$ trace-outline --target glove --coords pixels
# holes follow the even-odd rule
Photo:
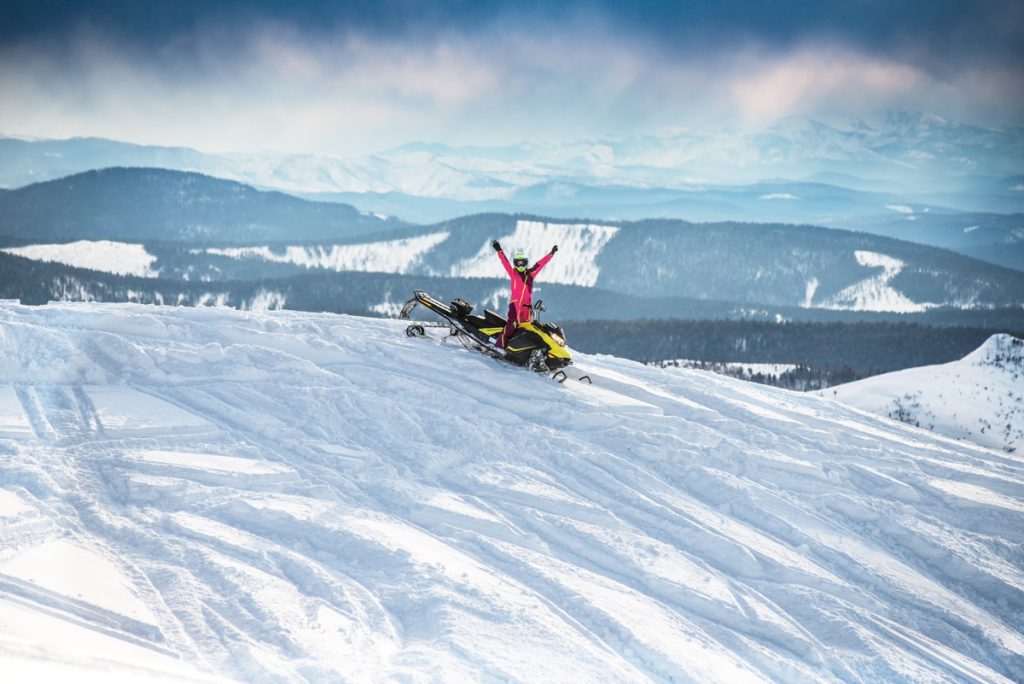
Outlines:
[[[555,254],[558,250],[558,246],[556,245],[552,247],[552,248],[550,251],[551,254]]]
[[[492,241],[491,245],[496,252],[501,252],[502,250],[500,243],[496,240],[492,240]]]

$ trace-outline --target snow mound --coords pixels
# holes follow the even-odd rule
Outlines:
[[[1024,577],[1019,550],[1024,542],[1024,460],[950,440],[830,401],[689,370],[667,371],[609,357],[576,355],[595,384],[553,382],[449,344],[405,337],[401,322],[324,314],[57,303],[35,308],[0,302],[0,385],[15,388],[0,396],[0,456],[0,670],[20,676],[101,674],[103,681],[206,675],[250,681],[895,681],[1020,681],[1024,676]]]
[[[981,367],[990,366],[1004,370],[1012,373],[1024,375],[1024,341],[1008,334],[998,334],[992,336],[976,350],[964,358],[964,362]]]
[[[1024,454],[1024,341],[1006,334],[992,336],[976,350],[960,360],[946,364],[908,369],[872,377],[818,392],[867,411],[931,430],[958,440],[968,440],[984,446]]]

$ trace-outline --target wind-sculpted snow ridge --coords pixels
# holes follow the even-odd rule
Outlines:
[[[0,303],[0,667],[4,672],[157,675],[218,675],[242,680],[647,682],[846,681],[1008,682],[1024,680],[1024,462],[1017,456],[961,444],[833,402],[694,371],[667,371],[609,357],[577,356],[596,384],[556,383],[449,344],[405,337],[400,322],[321,314],[84,304],[32,308]]]
[[[860,380],[817,392],[866,411],[886,416],[954,438],[1013,453],[1024,454],[1024,340],[1005,334],[991,336],[981,347],[960,360],[945,364],[905,369]]]

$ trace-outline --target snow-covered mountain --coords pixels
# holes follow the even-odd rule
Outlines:
[[[886,205],[913,204],[964,211],[1024,212],[1024,196],[1013,179],[1024,173],[1024,131],[986,129],[916,112],[889,112],[879,116],[828,121],[794,117],[753,128],[725,124],[658,133],[550,143],[527,142],[503,147],[463,147],[418,143],[359,157],[340,157],[316,153],[212,155],[185,148],[138,146],[93,139],[27,141],[0,137],[0,187],[15,187],[91,169],[113,166],[153,166],[204,173],[261,187],[297,193],[339,193],[365,211],[393,208],[406,220],[425,222],[485,211],[552,213],[567,204],[576,209],[571,215],[604,218],[678,217],[694,220],[789,220],[841,226],[838,217],[885,215]]]
[[[906,369],[881,375],[823,390],[821,394],[871,412],[925,428],[959,440],[969,440],[982,445],[1015,453],[1024,453],[1024,341],[1009,335],[995,335],[962,360],[940,365]]]
[[[445,278],[501,278],[505,277],[488,244],[496,237],[510,250],[522,248],[536,260],[557,243],[562,251],[542,275],[545,283],[599,287],[631,296],[731,301],[759,305],[859,311],[909,313],[944,307],[963,309],[1019,307],[1024,303],[1024,274],[939,249],[856,232],[780,224],[694,223],[677,220],[650,220],[634,222],[563,221],[509,214],[481,214],[427,226],[412,226],[360,213],[349,206],[303,200],[197,174],[155,169],[107,169],[29,186],[0,195],[0,248],[10,254],[83,268],[172,280],[213,281],[272,279],[316,271],[406,274]]]
[[[773,241],[770,234],[752,235],[748,228],[704,227],[705,236],[685,236],[682,225],[676,235],[629,226],[627,240],[613,241],[621,227],[595,224],[568,224],[522,219],[509,231],[495,221],[490,234],[538,259],[559,244],[560,254],[543,273],[542,283],[607,288],[625,295],[661,298],[677,297],[807,309],[889,313],[918,313],[942,307],[959,309],[1020,308],[1024,303],[1024,274],[960,257],[948,264],[949,253],[926,254],[909,262],[882,252],[855,248],[866,239],[849,234],[828,245],[819,243],[816,249],[800,249],[793,234]],[[399,274],[448,279],[485,278],[502,282],[506,276],[485,235],[466,253],[465,235],[446,246],[453,233],[439,225],[409,236],[378,240],[312,244],[268,244],[239,247],[183,247],[164,244],[155,246],[106,240],[35,244],[0,248],[2,253],[106,273],[201,282],[292,276],[310,272]],[[737,232],[748,240],[723,245],[724,233]],[[909,243],[889,243],[901,252],[916,251]],[[702,250],[693,245],[703,237],[715,243]],[[504,284],[495,284],[494,291],[504,291]]]
[[[1024,460],[951,440],[819,398],[766,388],[698,371],[656,369],[609,357],[576,357],[595,382],[557,384],[450,344],[405,337],[400,322],[329,315],[93,304],[25,307],[4,302],[0,317],[0,669],[23,680],[51,677],[137,680],[148,675],[207,673],[246,680],[763,681],[1020,681],[1024,676],[1024,579],[1018,549],[1024,541]]]
[[[753,182],[769,178],[808,179],[820,174],[854,188],[885,189],[894,181],[913,186],[929,177],[932,181],[968,177],[975,171],[991,177],[1021,174],[1020,157],[1024,147],[1021,129],[998,130],[969,125],[920,112],[896,111],[871,116],[829,120],[791,117],[756,127],[721,124],[658,133],[549,143],[524,142],[516,145],[488,147],[414,143],[362,157],[343,158],[321,154],[256,154],[212,155],[185,148],[152,147],[85,138],[64,141],[0,138],[5,160],[0,167],[0,186],[13,187],[103,166],[153,166],[206,172],[257,185],[295,191],[398,192],[418,196],[468,200],[507,197],[517,189],[548,181],[586,181],[666,188],[691,188],[709,183]]]

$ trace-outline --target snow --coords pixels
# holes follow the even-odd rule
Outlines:
[[[372,305],[368,307],[370,311],[386,317],[394,318],[398,317],[403,307],[403,304],[391,301],[385,301]]]
[[[1018,550],[1024,541],[1024,458],[956,441],[818,397],[773,389],[699,371],[654,368],[606,356],[574,355],[595,383],[558,383],[437,340],[407,338],[401,321],[312,313],[85,303],[30,307],[0,302],[0,386],[16,386],[13,398],[33,430],[0,440],[0,670],[25,678],[119,681],[217,676],[246,681],[968,681],[1009,682],[1024,679],[1024,575]],[[973,358],[988,369],[1012,356],[1005,344]]]
[[[289,263],[311,268],[321,268],[339,271],[359,271],[384,272],[404,274],[410,271],[424,255],[449,237],[447,231],[414,237],[380,242],[323,246],[287,246],[282,253],[265,246],[224,248],[207,248],[206,253],[238,259],[257,258],[272,262]]]
[[[0,386],[0,439],[7,438],[24,438],[32,436],[33,432],[13,387],[7,384],[6,386]]]
[[[913,208],[907,205],[889,204],[886,208],[899,213],[908,214],[913,214],[914,212]]]
[[[0,490],[0,518],[13,518],[25,513],[33,510],[19,495],[12,491]]]
[[[251,459],[201,453],[178,452],[161,450],[143,450],[134,453],[130,456],[149,463],[226,473],[234,473],[252,475],[271,475],[285,473],[292,473],[291,469],[280,465]]]
[[[748,377],[759,374],[772,376],[776,376],[796,370],[797,364],[775,363],[731,362],[709,362],[690,359],[675,359],[656,362],[658,366],[665,368],[681,368],[685,369],[700,368],[707,366],[713,366],[716,372],[732,371],[739,372]]]
[[[962,231],[966,234],[973,232],[979,229],[981,227],[978,225],[972,225],[974,226],[965,227]]]
[[[8,599],[0,598],[0,655],[5,681],[18,682],[73,682],[87,684],[134,684],[138,683],[227,682],[227,679],[204,674],[175,656],[89,626],[87,622],[78,622]]]
[[[143,245],[104,240],[98,241],[80,240],[75,242],[60,244],[37,244],[20,247],[4,248],[1,251],[39,261],[56,262],[75,267],[90,269],[115,274],[151,278],[159,277],[159,270],[153,270],[152,265],[156,260],[155,256],[148,253]]]
[[[995,335],[964,359],[945,364],[907,369],[868,378],[825,390],[819,393],[873,413],[899,419],[959,440],[967,440],[991,448],[1024,453],[1024,342],[1009,335]]]
[[[543,271],[541,277],[544,282],[588,286],[596,285],[600,271],[596,261],[604,247],[618,231],[619,227],[587,224],[561,224],[519,220],[512,234],[499,236],[498,240],[509,258],[517,251],[522,250],[529,256],[531,263],[536,262],[557,245],[559,250]],[[454,277],[476,277],[503,278],[507,277],[488,240],[480,248],[476,255],[453,266],[449,274]]]
[[[251,300],[244,302],[241,308],[246,310],[262,312],[283,309],[287,301],[287,296],[280,292],[261,289],[254,296]]]
[[[929,484],[935,488],[954,495],[981,507],[996,508],[1001,508],[1020,513],[1024,513],[1024,505],[1019,501],[999,494],[988,489],[967,483],[941,479],[932,479]]]
[[[197,306],[226,307],[229,305],[230,295],[222,292],[223,293],[204,293],[197,298]]]
[[[0,563],[0,575],[24,580],[45,590],[81,601],[96,607],[149,624],[155,624],[157,620],[147,606],[133,593],[130,582],[113,564],[94,552],[83,548],[65,539],[55,539],[19,552],[11,558]]]
[[[916,303],[892,287],[890,283],[903,269],[905,262],[887,255],[863,250],[855,250],[854,256],[859,265],[872,269],[881,269],[881,272],[845,288],[825,302],[820,305],[822,308],[859,311],[879,311],[905,313],[920,312],[936,305],[928,303]]]
[[[200,416],[171,404],[156,396],[128,388],[101,386],[85,386],[84,390],[94,412],[95,418],[105,435],[113,437],[141,436],[148,435],[201,433],[214,430],[214,426]]]
[[[812,308],[814,296],[820,284],[817,278],[812,278],[807,281],[805,291],[805,298],[801,305],[804,308]]]

